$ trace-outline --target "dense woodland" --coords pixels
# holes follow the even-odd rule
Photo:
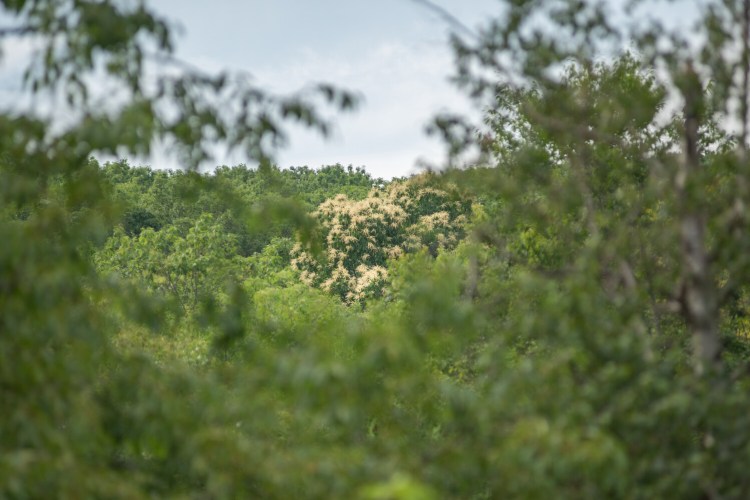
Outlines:
[[[176,60],[171,25],[145,5],[111,1],[37,1],[2,2],[3,13],[16,23],[0,31],[1,40],[30,37],[41,47],[24,79],[29,96],[57,99],[71,113],[64,127],[39,111],[0,111],[0,498],[367,498],[371,499],[506,498],[746,498],[750,495],[750,177],[750,0],[708,1],[698,28],[691,34],[621,15],[614,24],[605,4],[561,0],[501,2],[498,17],[451,40],[456,54],[455,82],[484,108],[484,124],[471,124],[456,116],[437,116],[431,129],[447,146],[446,168],[401,179],[376,179],[361,167],[279,168],[273,160],[290,121],[327,134],[331,126],[319,111],[355,109],[356,96],[329,84],[308,87],[298,95],[276,96],[232,73],[205,74]],[[96,158],[146,155],[165,143],[186,167],[179,172]],[[206,169],[217,143],[246,154],[249,164]],[[120,94],[117,106],[104,106],[91,79],[105,76]]]

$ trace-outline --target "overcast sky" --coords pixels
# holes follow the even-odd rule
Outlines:
[[[310,133],[298,131],[293,133],[291,145],[277,156],[281,167],[305,165],[312,167],[335,163],[365,166],[374,176],[388,178],[412,173],[419,158],[440,162],[444,150],[438,139],[425,137],[424,128],[432,115],[441,110],[471,112],[470,104],[447,80],[452,71],[452,56],[447,43],[449,26],[435,14],[411,0],[215,0],[211,2],[187,2],[183,0],[154,0],[152,6],[181,25],[184,30],[178,38],[178,55],[207,70],[237,69],[251,72],[259,85],[273,91],[293,91],[311,82],[322,81],[360,92],[364,97],[364,103],[355,114],[339,117],[334,137],[326,141]],[[496,15],[499,3],[495,0],[440,0],[436,2],[472,28],[489,16]],[[229,163],[243,161],[238,157],[224,159]],[[163,158],[151,161],[166,162]]]
[[[177,52],[180,57],[208,71],[239,70],[251,73],[259,86],[274,92],[292,92],[314,82],[326,82],[363,94],[364,103],[355,114],[338,116],[334,136],[327,141],[311,133],[295,129],[292,134],[290,147],[278,153],[277,159],[281,167],[305,165],[316,168],[328,164],[340,163],[366,167],[374,176],[386,178],[414,173],[419,159],[438,165],[444,156],[444,148],[438,139],[427,137],[423,131],[432,116],[441,111],[452,111],[477,116],[469,101],[447,81],[453,70],[452,54],[447,43],[450,27],[440,16],[413,0],[214,0],[210,2],[179,0],[151,0],[150,5],[181,28],[177,37]],[[0,80],[0,105],[18,101],[17,77],[31,53],[31,45],[11,41],[6,44]],[[501,3],[496,0],[432,0],[468,26],[474,28],[500,13]],[[684,24],[698,12],[689,6],[704,0],[687,0],[678,7],[667,1],[653,0],[647,3],[647,10],[668,23]],[[174,157],[157,153],[154,157],[134,161],[157,168],[180,168]],[[217,159],[217,163],[231,165],[246,162],[241,155]],[[613,5],[625,0],[611,0]]]

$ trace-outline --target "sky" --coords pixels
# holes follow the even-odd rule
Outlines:
[[[450,25],[436,13],[415,0],[215,0],[208,2],[177,0],[151,0],[150,6],[177,25],[177,56],[206,71],[237,70],[251,73],[260,87],[276,93],[292,92],[315,82],[325,82],[362,94],[364,102],[355,113],[336,116],[333,136],[327,140],[300,128],[291,128],[291,144],[276,155],[279,167],[302,166],[317,167],[338,163],[364,167],[375,177],[388,178],[416,173],[423,162],[439,166],[446,154],[439,138],[427,136],[424,130],[431,118],[444,110],[479,118],[479,112],[464,95],[449,82],[453,69],[453,56],[448,44]],[[472,29],[501,14],[501,3],[497,0],[431,0]],[[32,51],[28,45],[6,46],[0,76],[0,105],[16,100],[11,75],[20,73]],[[694,9],[678,9],[670,2],[653,0],[647,8],[663,19],[683,22]],[[134,163],[149,165],[154,168],[180,168],[176,158],[161,150],[148,158],[129,159]],[[247,162],[241,154],[217,157],[213,165],[205,165],[206,170],[221,164],[233,165]],[[615,5],[625,0],[611,0]]]
[[[419,159],[439,164],[444,155],[444,147],[437,138],[425,136],[424,127],[437,112],[447,110],[476,115],[471,103],[447,81],[453,70],[452,54],[448,45],[449,25],[434,12],[411,0],[215,0],[211,2],[187,2],[183,0],[153,0],[152,7],[180,25],[177,47],[178,56],[206,70],[232,69],[250,72],[261,87],[276,92],[291,92],[313,82],[327,82],[361,94],[364,99],[356,113],[337,116],[334,136],[327,140],[301,129],[292,129],[290,146],[276,155],[280,167],[307,165],[314,168],[335,163],[365,167],[375,177],[389,178],[415,173]],[[438,4],[472,28],[497,13],[499,3],[495,0],[437,0]],[[152,158],[154,167],[175,167],[174,158]],[[243,162],[241,155],[219,159],[228,164]]]

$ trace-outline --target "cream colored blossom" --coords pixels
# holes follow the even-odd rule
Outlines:
[[[416,250],[427,244],[447,247],[455,244],[458,234],[466,220],[462,214],[452,220],[450,214],[461,213],[461,208],[451,201],[446,193],[429,185],[432,176],[424,175],[407,182],[393,182],[384,187],[373,188],[365,199],[353,200],[342,194],[324,201],[313,214],[318,220],[324,231],[326,250],[323,262],[318,262],[304,251],[298,243],[292,250],[292,266],[300,272],[300,279],[307,284],[318,283],[322,289],[340,294],[343,299],[349,303],[363,300],[380,293],[388,278],[386,268],[371,264],[401,257],[405,252]],[[425,214],[424,210],[436,210]]]

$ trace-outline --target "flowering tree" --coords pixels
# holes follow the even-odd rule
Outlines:
[[[325,254],[322,259],[317,259],[298,244],[293,250],[292,264],[299,272],[303,282],[340,296],[347,303],[358,302],[381,295],[388,278],[387,260],[397,258],[404,253],[426,248],[435,256],[440,249],[453,247],[461,237],[470,205],[467,201],[459,199],[456,193],[428,186],[429,176],[421,176],[408,181],[396,181],[381,189],[373,189],[363,200],[353,200],[342,194],[322,202],[315,213],[324,231],[325,241]]]

